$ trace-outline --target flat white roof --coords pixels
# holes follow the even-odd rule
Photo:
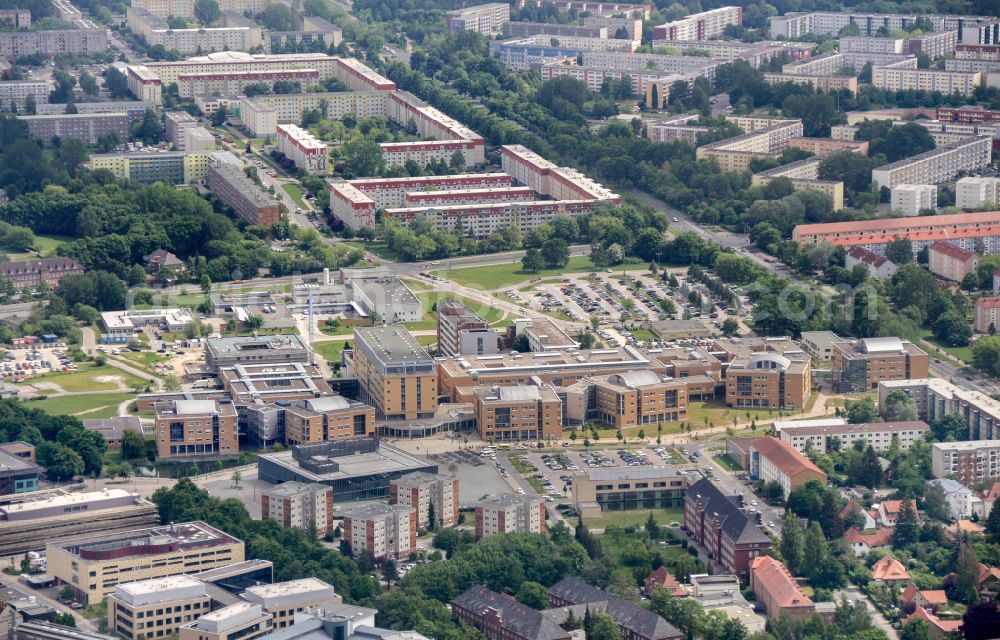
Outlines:
[[[137,495],[123,489],[114,488],[99,491],[59,495],[39,500],[16,503],[0,506],[0,512],[7,513],[23,513],[68,505],[76,505],[116,498],[138,497]]]
[[[296,595],[328,590],[332,592],[334,587],[317,578],[312,577],[296,580],[255,586],[246,588],[246,592],[257,596],[264,599],[269,598]]]

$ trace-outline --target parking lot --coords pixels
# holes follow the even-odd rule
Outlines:
[[[66,345],[60,342],[43,343],[21,348],[11,348],[4,353],[2,364],[0,364],[0,380],[21,381],[29,379],[34,376],[53,372],[74,370],[79,367],[69,358],[65,349]]]

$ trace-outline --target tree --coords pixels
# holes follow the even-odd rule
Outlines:
[[[945,491],[940,483],[935,482],[929,485],[924,494],[924,511],[929,518],[936,520],[945,520],[948,516],[948,509]]]
[[[783,517],[781,542],[779,548],[789,570],[794,575],[800,573],[804,557],[804,534],[798,516],[789,509]]]
[[[215,0],[195,0],[194,9],[194,16],[202,26],[207,26],[212,24],[220,19],[221,14],[218,2]]]
[[[878,417],[878,413],[876,408],[872,399],[868,397],[846,402],[846,410],[848,422],[852,424],[859,424],[872,423],[876,421]]]
[[[241,483],[242,477],[242,472],[238,469],[234,469],[234,470],[231,476],[232,483],[234,487],[239,487]]]
[[[119,99],[128,97],[129,93],[127,77],[114,67],[109,67],[105,70],[104,79],[104,86],[112,98]]]
[[[722,331],[725,336],[736,336],[739,332],[739,323],[735,319],[731,318],[726,318],[723,322],[721,328]]]
[[[659,538],[660,532],[659,526],[652,512],[651,511],[644,526],[646,531],[650,538],[654,540]]]
[[[986,521],[985,526],[985,532],[988,538],[993,542],[1000,540],[1000,509],[991,509],[989,516]]]
[[[594,620],[591,632],[587,634],[588,640],[623,640],[618,626],[609,614],[601,613],[597,613],[592,616]]]
[[[89,96],[97,96],[99,93],[99,86],[95,78],[85,70],[82,71],[79,79],[79,83],[82,91]]]
[[[132,137],[138,139],[147,144],[155,144],[161,140],[163,128],[161,120],[158,114],[151,108],[146,110],[141,121],[134,123],[131,131]]]
[[[801,573],[807,576],[811,579],[819,573],[824,564],[827,560],[827,549],[825,537],[819,524],[817,521],[812,521],[807,529],[804,540],[802,559]]]
[[[552,238],[544,243],[541,248],[541,255],[547,268],[563,268],[568,264],[570,255],[570,250],[566,241],[559,238]]]
[[[951,309],[939,316],[933,325],[933,329],[935,337],[944,342],[949,346],[958,347],[962,347],[968,345],[972,336],[972,331],[969,324],[961,314],[956,309]]]
[[[126,460],[134,460],[145,456],[145,440],[141,433],[133,429],[125,429],[122,435],[121,451],[122,457]]]
[[[251,315],[244,323],[247,328],[251,330],[255,330],[259,329],[263,326],[264,322],[263,316],[259,315]]]
[[[869,156],[881,154],[885,156],[887,161],[891,163],[901,159],[913,156],[935,148],[935,143],[928,130],[919,124],[911,122],[903,125],[890,127],[885,136],[871,141],[869,149]]]
[[[378,176],[382,171],[385,164],[381,148],[376,141],[366,138],[357,138],[344,145],[343,149],[348,167],[355,176],[363,177]]]
[[[432,532],[438,528],[438,519],[433,501],[428,503],[428,530]]]
[[[896,237],[886,244],[885,257],[898,266],[914,262],[914,255],[911,241],[907,238]]]
[[[903,626],[899,635],[900,640],[929,640],[929,625],[923,620],[915,619],[907,622]]]
[[[977,555],[971,544],[967,541],[963,541],[959,548],[955,568],[955,579],[954,598],[968,605],[974,604],[979,598],[978,590],[979,576],[979,564]]]
[[[46,470],[47,477],[54,481],[66,481],[84,473],[85,469],[84,461],[80,454],[64,444],[50,442],[46,442],[38,447],[36,454],[38,461]]]
[[[386,582],[387,586],[391,586],[393,582],[399,579],[398,571],[395,560],[391,558],[387,558],[381,565],[381,573]]]
[[[895,531],[893,537],[893,547],[897,549],[903,549],[914,543],[918,540],[919,532],[919,525],[916,512],[913,506],[912,500],[903,500],[897,520]]]
[[[946,415],[939,419],[932,422],[930,426],[935,438],[939,441],[956,441],[969,439],[969,432],[966,420],[961,414],[956,412]]]
[[[545,267],[545,261],[538,249],[530,247],[522,258],[522,268],[525,272],[532,273],[536,273]]]
[[[900,390],[896,390],[889,393],[886,397],[884,403],[884,416],[886,420],[895,422],[912,421],[917,420],[918,416],[916,403],[911,396],[904,391]]]
[[[541,584],[531,581],[525,581],[520,587],[515,595],[515,599],[522,604],[537,610],[546,609],[548,602],[548,593],[546,588]]]

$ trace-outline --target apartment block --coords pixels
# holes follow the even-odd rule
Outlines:
[[[194,621],[211,610],[212,599],[208,594],[204,583],[186,575],[177,575],[119,584],[107,598],[107,627],[124,638],[135,640],[176,636],[181,625]]]
[[[656,71],[668,74],[691,74],[702,76],[709,80],[714,80],[714,70],[726,62],[722,60],[693,56],[641,53],[630,53],[617,50],[603,50],[595,49],[582,52],[582,66],[597,69],[639,71]]]
[[[619,195],[576,170],[571,168],[558,166],[521,145],[503,145],[501,149],[501,168],[519,183],[529,186],[541,195],[556,200],[606,200],[618,204],[621,199]]]
[[[797,225],[793,231],[793,240],[815,244],[826,242],[835,246],[864,246],[881,253],[888,242],[898,237],[910,239],[916,252],[938,240],[946,240],[970,251],[981,244],[986,254],[1000,253],[1000,213],[994,212],[895,218],[883,218],[875,220],[843,223],[829,223]]]
[[[361,388],[360,397],[361,401],[374,407],[377,416],[388,419],[414,420],[433,416],[437,409],[437,379],[434,361],[409,333],[403,327],[382,326],[355,328],[355,344],[352,367]]]
[[[575,217],[589,213],[593,207],[593,201],[569,200],[542,200],[520,201],[511,199],[500,202],[488,202],[440,206],[418,206],[396,209],[385,209],[384,217],[398,220],[405,228],[421,219],[426,219],[435,231],[449,231],[478,238],[488,238],[493,232],[508,226],[517,226],[524,234],[561,216]]]
[[[172,29],[164,19],[144,9],[129,6],[126,14],[128,28],[136,35],[141,37],[149,47],[162,46],[167,50],[175,50],[185,56],[203,51],[248,51],[263,44],[262,31],[259,27],[208,27]]]
[[[78,600],[86,604],[100,603],[119,583],[195,573],[244,561],[244,542],[202,522],[195,521],[93,536],[86,536],[64,542],[47,544],[48,573],[58,582],[72,586]]]
[[[946,380],[938,378],[915,378],[913,379],[882,382],[878,387],[880,412],[885,410],[885,400],[890,393],[897,390],[905,392],[916,401],[919,417],[930,424],[949,414],[958,414],[964,418],[969,429],[968,436],[970,440],[986,440],[1000,438],[1000,402],[983,393],[961,389]]]
[[[551,388],[526,385],[475,389],[475,409],[480,436],[489,441],[526,439],[531,440],[539,440],[549,437],[560,438],[562,431],[562,403],[558,396]]]
[[[976,331],[984,334],[988,333],[993,334],[1000,328],[1000,297],[982,297],[976,299],[974,307],[974,321],[973,326]]]
[[[956,184],[956,206],[963,209],[988,208],[995,208],[1000,201],[1000,178],[992,177],[966,177],[958,180]]]
[[[919,52],[923,53],[933,60],[953,55],[956,49],[958,41],[958,30],[945,31],[925,33],[916,37],[906,40],[906,52],[915,55]]]
[[[791,492],[803,486],[809,481],[817,480],[825,484],[828,476],[810,460],[790,444],[770,436],[764,436],[753,441],[750,445],[750,477],[766,484],[777,482],[782,488],[785,500]]]
[[[336,593],[333,587],[320,579],[311,577],[291,581],[251,586],[238,595],[248,603],[259,606],[272,617],[272,627],[277,630],[285,629],[294,623],[297,614],[308,609],[341,604],[343,598]]]
[[[452,527],[458,523],[459,511],[459,483],[457,478],[421,472],[415,472],[390,481],[389,504],[414,507],[418,529],[429,529],[431,505],[433,506],[436,527]]]
[[[195,621],[182,625],[179,629],[178,640],[251,640],[269,635],[273,632],[273,615],[265,612],[260,605],[244,602],[238,602],[203,615]]]
[[[811,359],[804,353],[792,356],[774,352],[761,352],[733,359],[729,364],[725,377],[726,397],[727,406],[743,408],[803,409],[812,391],[811,370]]]
[[[814,190],[827,194],[831,198],[835,211],[844,207],[844,186],[842,181],[821,180],[818,176],[819,166],[829,154],[821,154],[806,159],[783,165],[757,173],[752,176],[752,185],[765,185],[780,177],[788,178],[791,182],[794,190]]]
[[[696,154],[699,159],[712,158],[723,172],[738,172],[748,169],[752,160],[756,158],[770,158],[778,156],[787,147],[789,139],[803,136],[802,124],[800,120],[787,120],[783,121],[773,121],[771,126],[753,130],[742,135],[699,147]]]
[[[959,37],[962,44],[967,45],[996,45],[1000,44],[1000,20],[993,18],[991,19],[980,20],[975,23],[969,23],[964,25]]]
[[[0,32],[0,55],[12,60],[23,56],[40,55],[48,57],[59,55],[86,55],[106,53],[109,47],[107,30],[103,29],[79,29]]]
[[[48,83],[44,81],[2,81],[0,85],[0,106],[5,111],[10,111],[10,104],[16,105],[18,111],[24,111],[29,98],[37,105],[43,105],[48,102],[49,90]],[[65,104],[59,106],[64,108]]]
[[[654,40],[675,40],[692,41],[709,40],[723,35],[725,28],[730,25],[738,26],[742,24],[742,6],[726,6],[715,9],[693,14],[681,19],[656,26],[654,30]]]
[[[905,216],[918,216],[923,210],[937,210],[937,185],[912,185],[904,184],[891,188],[891,209],[900,211]]]
[[[584,518],[597,517],[615,511],[638,509],[683,509],[686,478],[674,470],[663,467],[619,467],[613,468],[589,469],[572,476],[572,498],[574,507]]]
[[[892,31],[907,30],[915,26],[918,17],[929,19],[934,32],[949,31],[956,31],[959,38],[969,28],[975,29],[976,25],[984,21],[993,20],[988,17],[945,14],[901,14],[834,12],[816,11],[818,12],[792,12],[770,18],[770,37],[796,38],[807,34],[836,35],[845,27],[852,25],[857,26],[862,36],[877,36],[881,29]]]
[[[804,452],[810,445],[815,451],[824,452],[831,450],[830,443],[835,437],[841,444],[841,449],[846,450],[853,446],[855,442],[861,442],[879,452],[888,451],[895,441],[901,450],[905,450],[929,432],[929,426],[923,421],[888,422],[864,424],[849,424],[844,420],[839,418],[796,421],[781,421],[774,423],[779,438],[799,451]]]
[[[366,554],[374,562],[380,562],[384,560],[405,558],[416,549],[417,513],[413,507],[401,504],[369,504],[348,510],[343,513],[343,539],[351,545],[352,552],[357,555]]]
[[[609,34],[607,27],[569,25],[555,24],[540,22],[505,22],[502,26],[502,34],[504,38],[533,36],[538,35],[548,35],[554,37],[565,36],[595,38],[607,38]]]
[[[874,66],[872,70],[872,85],[887,91],[905,91],[909,90],[933,92],[948,94],[972,95],[976,88],[983,84],[983,75],[979,72],[968,72],[926,69],[917,69],[915,57],[883,66]]]
[[[783,66],[782,73],[787,73],[797,75],[830,76],[835,75],[848,65],[845,54],[836,52],[829,52],[817,56],[794,61]]]
[[[272,519],[285,528],[298,528],[315,531],[318,536],[333,532],[333,490],[329,486],[312,483],[286,482],[261,491],[261,513],[263,519]]]
[[[484,318],[460,301],[448,299],[437,304],[437,336],[438,354],[447,357],[470,355],[495,355],[499,353],[499,345],[497,333]]]
[[[305,91],[318,84],[322,79],[319,71],[314,69],[298,69],[296,70],[278,70],[214,73],[195,73],[178,75],[177,82],[179,95],[184,98],[190,98],[201,95],[242,95],[248,86],[263,84],[272,89],[277,82],[294,82]]]
[[[325,111],[325,117],[338,121],[348,114],[353,114],[359,118],[370,118],[387,115],[388,107],[388,96],[386,91],[352,91],[350,92],[332,92],[258,95],[253,97],[241,96],[239,110],[241,121],[255,137],[273,136],[276,132],[278,124],[296,124],[302,121],[304,113],[309,110]]]
[[[382,157],[387,167],[401,166],[412,160],[423,167],[432,162],[450,162],[456,152],[462,155],[465,166],[481,165],[484,161],[484,142],[480,140],[448,140],[381,143]]]
[[[185,111],[177,111],[164,113],[164,122],[167,139],[180,151],[186,151],[187,131],[200,126],[199,120]]]
[[[131,6],[143,9],[162,18],[173,16],[187,18],[194,18],[194,0],[137,0]],[[224,12],[232,12],[241,13],[248,12],[255,14],[263,13],[269,4],[266,0],[220,0],[219,5],[220,10]]]
[[[583,26],[594,28],[603,28],[607,30],[607,37],[630,40],[642,40],[643,20],[631,14],[623,13],[619,15],[591,15],[583,17]]]
[[[276,136],[278,151],[294,162],[297,168],[308,173],[325,173],[327,169],[327,163],[328,157],[327,146],[310,133],[293,124],[276,125]]]
[[[977,441],[933,443],[931,448],[932,458],[932,473],[935,478],[945,478],[954,476],[957,481],[967,486],[971,486],[1000,477],[1000,440],[978,440]]]
[[[28,127],[30,136],[50,145],[55,138],[63,139],[76,138],[89,145],[96,144],[101,137],[114,133],[123,141],[130,139],[130,122],[125,112],[103,114],[74,114],[18,116]]]
[[[231,403],[211,400],[175,400],[155,404],[155,431],[159,459],[184,459],[189,460],[234,457],[239,454],[239,447],[236,409]]]
[[[79,114],[119,113],[125,112],[128,116],[130,122],[136,122],[143,118],[147,110],[157,108],[153,102],[131,101],[112,101],[110,102],[78,102],[73,104]],[[65,113],[66,105],[60,103],[50,104],[39,101],[36,105],[36,115],[59,115]]]
[[[541,497],[515,494],[504,494],[485,498],[476,503],[476,535],[477,539],[490,535],[516,532],[543,533],[546,529],[546,513],[545,502]]]
[[[298,31],[265,31],[263,35],[266,50],[269,54],[291,42],[309,45],[317,45],[325,49],[339,47],[343,39],[342,30],[319,16],[301,16],[302,29]]]
[[[577,57],[588,51],[617,52],[623,55],[633,53],[640,45],[639,41],[598,38],[590,38],[566,36],[554,38],[544,35],[538,35],[499,41],[490,41],[489,45],[491,57],[496,57],[506,68],[514,70],[526,70],[538,64],[568,57]]]
[[[229,151],[210,153],[207,177],[207,186],[226,206],[232,208],[236,216],[251,224],[269,227],[279,222],[281,218],[280,205],[271,195],[263,190],[259,185],[246,175],[243,163]]]
[[[585,0],[542,0],[541,5],[551,5],[562,11],[575,11],[579,13],[588,13],[599,16],[609,16],[621,14],[632,16],[639,18],[650,19],[653,5],[616,2],[608,2]],[[518,0],[514,5],[517,10],[526,5],[527,0]]]
[[[6,9],[0,11],[0,22],[4,22],[8,23],[10,27],[17,29],[28,29],[31,25],[31,12],[26,9]]]
[[[892,188],[901,184],[938,184],[955,179],[961,171],[974,172],[988,165],[991,159],[992,141],[988,138],[972,138],[946,145],[872,170],[872,181],[878,186]]]
[[[883,381],[916,379],[927,377],[929,360],[927,353],[911,342],[894,337],[866,338],[851,342],[839,342],[833,344],[833,375],[834,383],[842,393],[875,391]]]
[[[781,617],[802,620],[810,618],[816,612],[815,604],[806,595],[786,566],[781,562],[769,556],[762,556],[754,559],[750,568],[750,586],[756,596],[757,602],[763,605],[769,619],[775,620]]]
[[[465,31],[472,31],[486,35],[494,35],[500,33],[504,24],[510,20],[511,6],[506,3],[487,3],[449,11],[445,15],[450,32]]]
[[[975,271],[978,260],[977,254],[973,251],[969,251],[946,241],[937,241],[928,246],[928,268],[930,272],[946,280],[960,283],[968,273]]]
[[[59,257],[61,258],[43,258],[39,260],[17,261],[9,261],[0,263],[0,277],[9,282],[19,290],[27,287],[35,289],[46,283],[52,290],[56,287],[61,279],[68,276],[84,274],[84,267],[78,262],[71,258]]]
[[[764,81],[771,85],[785,83],[810,86],[817,91],[827,92],[848,91],[852,94],[857,94],[858,88],[858,79],[854,76],[832,75],[820,75],[785,73],[764,73]]]
[[[130,181],[135,184],[150,184],[158,182],[177,185],[189,184],[207,179],[209,160],[209,152],[155,152],[153,153],[131,153],[95,154],[90,157],[90,166],[92,170],[104,169],[110,171],[117,179]]]
[[[609,69],[601,67],[590,67],[577,64],[576,58],[562,60],[557,60],[541,65],[538,69],[543,81],[558,77],[567,76],[585,83],[592,92],[600,92],[606,82],[628,80],[631,84],[631,95],[642,96],[653,86],[657,87],[659,101],[665,104],[669,97],[670,86],[673,82],[682,80],[691,82],[698,76],[692,73],[684,75],[653,70]],[[702,57],[705,62],[700,67],[714,71],[716,64]]]
[[[689,487],[685,493],[684,524],[689,536],[703,548],[716,566],[722,570],[744,579],[748,578],[751,564],[755,558],[767,555],[772,546],[770,538],[763,532],[757,518],[751,516],[747,510],[749,506],[742,496],[726,495],[710,480],[702,478]]]

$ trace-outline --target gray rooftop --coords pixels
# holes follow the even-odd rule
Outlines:
[[[321,474],[313,473],[302,466],[294,459],[292,450],[267,454],[260,457],[280,466],[290,469],[301,476],[315,482],[327,483],[333,480],[410,470],[420,470],[434,465],[400,449],[380,443],[375,450],[333,457],[339,466],[336,471]]]
[[[355,329],[355,340],[364,342],[372,353],[385,365],[419,362],[434,363],[424,349],[405,328],[392,326],[380,326],[378,327],[360,327]]]
[[[27,460],[0,450],[0,474],[24,472],[35,470],[34,471],[40,472],[40,467]]]
[[[216,354],[236,353],[251,350],[306,349],[298,335],[292,334],[281,334],[277,335],[252,337],[251,336],[239,337],[231,337],[209,338],[206,342],[207,347]]]
[[[658,478],[684,478],[674,469],[663,466],[653,466],[651,467],[615,467],[587,469],[579,475],[585,475],[591,480],[634,480]]]

